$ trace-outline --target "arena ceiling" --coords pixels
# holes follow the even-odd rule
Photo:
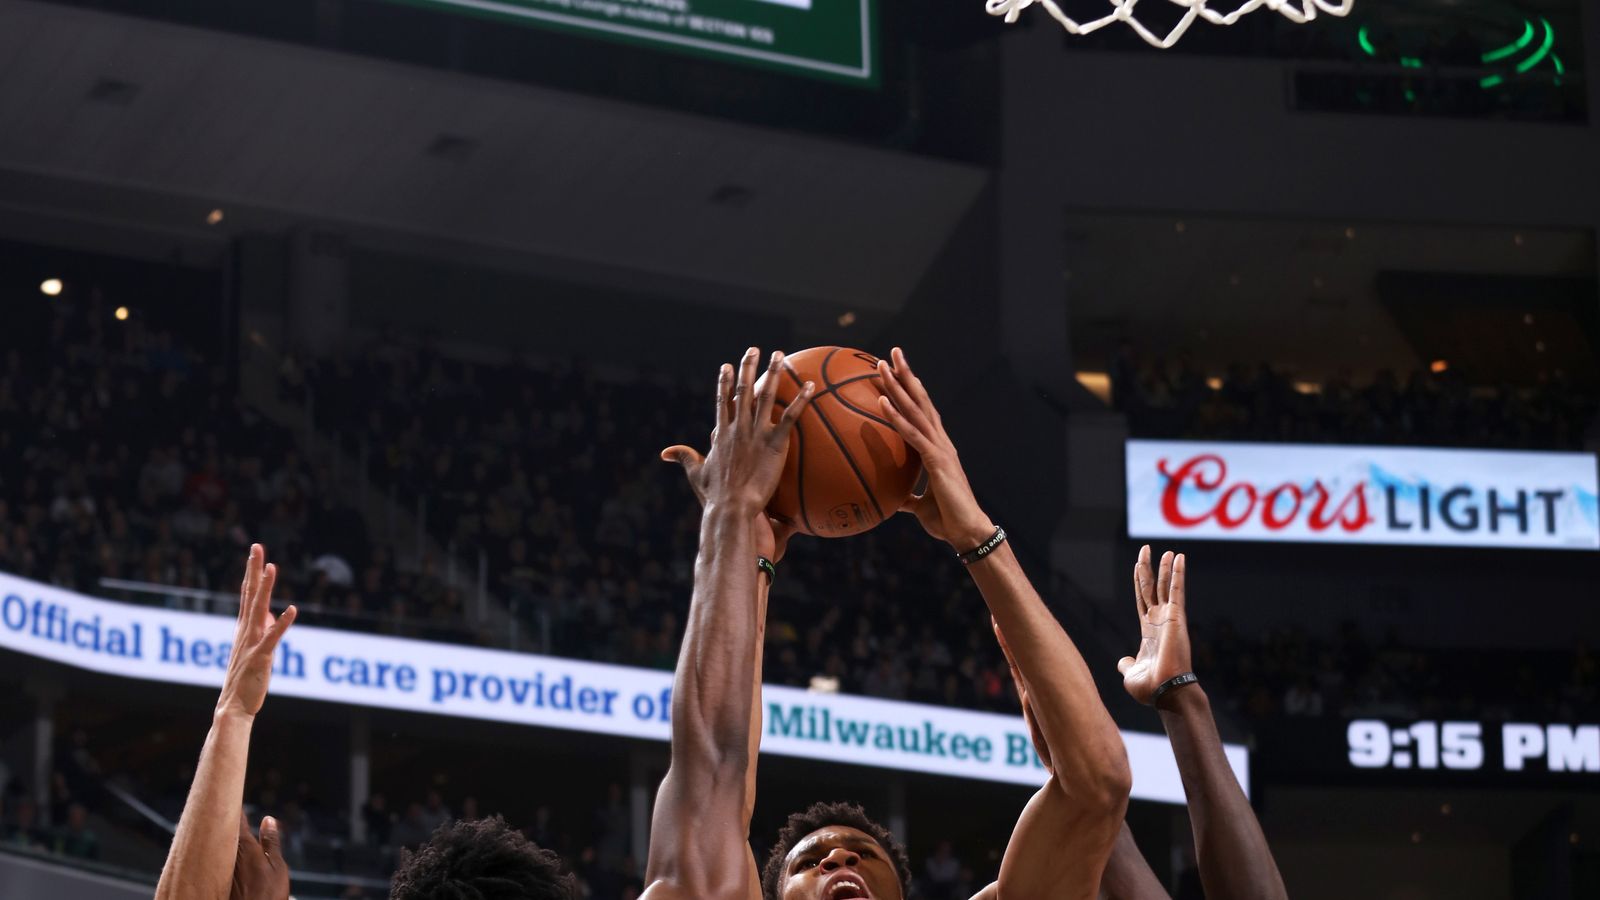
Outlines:
[[[152,255],[219,253],[230,234],[316,224],[380,249],[473,260],[512,269],[605,282],[724,304],[788,304],[796,314],[888,314],[898,309],[987,181],[987,172],[971,166],[234,35],[50,4],[9,0],[0,6],[0,236],[85,245],[83,249]],[[226,213],[220,225],[205,224],[214,207]]]

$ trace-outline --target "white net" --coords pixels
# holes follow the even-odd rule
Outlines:
[[[1299,25],[1314,20],[1319,13],[1343,17],[1350,12],[1355,0],[1249,0],[1231,12],[1222,13],[1210,8],[1207,0],[1165,0],[1185,10],[1181,18],[1164,38],[1157,35],[1135,17],[1135,8],[1140,0],[1110,0],[1112,11],[1104,17],[1084,22],[1072,19],[1052,0],[986,0],[986,10],[990,15],[1003,16],[1008,23],[1014,23],[1024,9],[1037,2],[1072,35],[1087,34],[1116,22],[1125,22],[1152,46],[1164,49],[1173,46],[1198,18],[1219,25],[1232,25],[1245,15],[1262,8],[1278,12]]]

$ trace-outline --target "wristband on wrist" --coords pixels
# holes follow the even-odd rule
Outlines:
[[[1193,671],[1180,674],[1164,682],[1155,689],[1152,695],[1151,703],[1152,707],[1166,694],[1176,689],[1189,684],[1197,683],[1198,677]]]
[[[993,535],[981,545],[967,552],[957,556],[958,561],[965,566],[984,558],[1006,541],[1007,537],[1005,530],[997,526]]]
[[[770,560],[763,556],[758,556],[757,561],[758,571],[767,575],[769,586],[775,582],[776,574],[775,564]]]

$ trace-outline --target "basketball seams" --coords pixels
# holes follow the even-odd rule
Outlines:
[[[875,492],[865,478],[859,466],[826,415],[816,402],[820,397],[814,397],[812,403],[807,412],[815,412],[818,419],[831,437],[872,505],[880,523],[886,519]],[[828,361],[842,348],[833,347],[819,367],[819,375],[827,382],[826,370]],[[802,387],[804,382],[785,359],[783,367],[785,372]],[[805,508],[804,499],[802,494],[801,507],[803,517]],[[808,516],[805,521],[809,530],[811,526]],[[831,389],[825,393],[832,393]]]
[[[860,381],[879,378],[880,376],[875,372],[854,376],[839,382],[833,382],[828,375],[828,366],[834,356],[844,348],[834,346],[827,355],[819,368],[825,387],[825,392],[832,395],[843,407],[880,425],[892,429],[891,422],[860,408],[851,402],[840,392],[840,388]]]

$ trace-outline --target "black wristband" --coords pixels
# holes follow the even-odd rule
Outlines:
[[[1002,527],[997,526],[993,535],[986,541],[978,547],[957,556],[958,561],[963,565],[969,565],[985,557],[1005,542],[1007,535]]]
[[[1166,694],[1173,690],[1198,681],[1197,675],[1193,671],[1180,674],[1164,682],[1155,689],[1152,695],[1151,703],[1152,707]]]
[[[765,573],[768,577],[768,582],[769,586],[775,582],[776,576],[775,564],[770,560],[763,556],[758,556],[757,561],[758,571]]]

